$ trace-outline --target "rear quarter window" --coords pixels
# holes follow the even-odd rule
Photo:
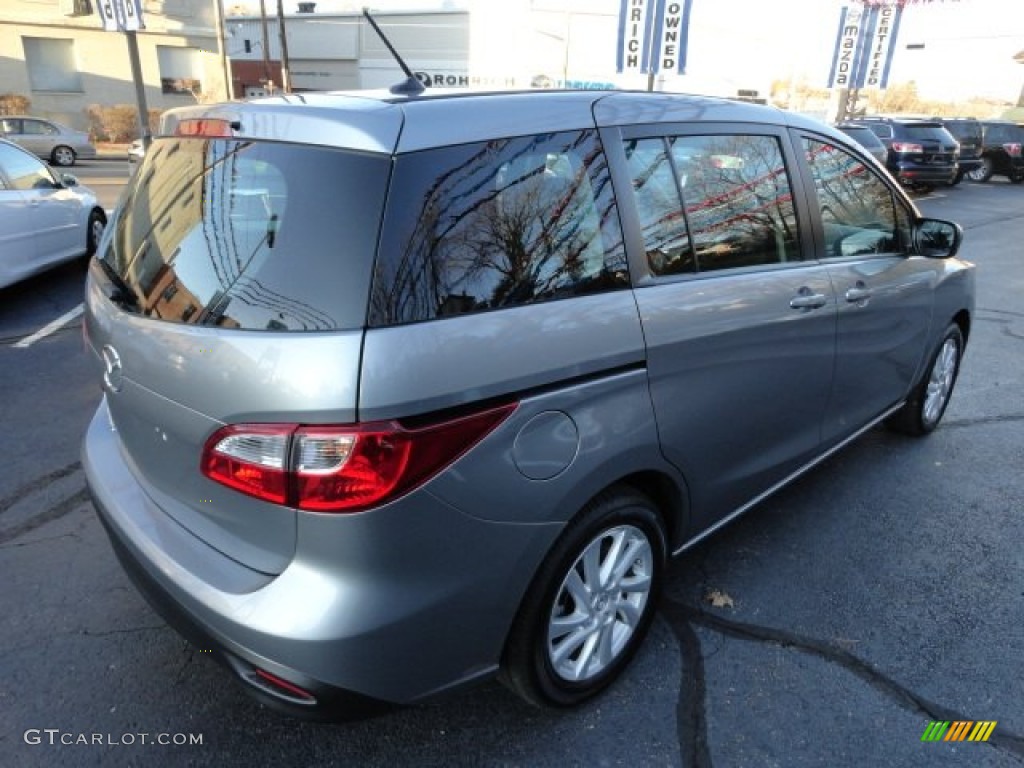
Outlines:
[[[320,331],[363,327],[375,244],[378,235],[390,165],[388,157],[313,146],[222,139],[171,138],[155,141],[127,192],[110,241],[102,256],[135,294],[141,315],[172,322],[255,330]]]
[[[502,139],[412,153],[398,157],[375,271],[369,318],[371,326],[386,326],[509,307],[623,288],[629,285],[625,253],[606,161],[598,138],[592,130]]]

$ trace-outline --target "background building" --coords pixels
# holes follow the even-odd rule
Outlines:
[[[292,90],[346,90],[392,86],[403,78],[402,71],[359,11],[285,14]],[[414,72],[432,84],[452,86],[469,85],[469,14],[463,10],[423,10],[411,12],[374,12],[375,19]],[[227,53],[230,59],[236,97],[266,95],[268,79],[279,89],[282,84],[280,68],[281,52],[277,17],[271,14],[267,20],[268,53],[265,59],[262,25],[259,15],[229,15],[226,21]]]
[[[88,126],[84,110],[91,105],[136,104],[125,34],[103,31],[93,0],[1,0],[0,5],[0,93],[20,94],[31,100],[31,112],[85,130]],[[148,107],[161,110],[193,103],[200,99],[222,99],[226,97],[224,70],[218,54],[214,0],[145,0],[142,4],[146,28],[137,34]]]

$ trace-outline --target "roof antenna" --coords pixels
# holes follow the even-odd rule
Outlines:
[[[363,7],[363,14],[399,65],[407,77],[405,81],[391,87],[389,91],[394,94],[413,96],[420,94],[425,90],[424,84],[416,77],[385,35],[371,15],[368,7]]]

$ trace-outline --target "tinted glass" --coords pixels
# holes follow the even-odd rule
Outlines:
[[[388,157],[288,144],[184,138],[155,141],[128,190],[103,257],[135,292],[141,314],[170,321],[235,328],[281,330],[331,330],[363,326],[372,262],[388,176]]]
[[[871,148],[885,147],[880,140],[871,129],[864,127],[841,127],[839,130],[846,134],[863,146]]]
[[[908,124],[904,126],[904,131],[906,138],[914,140],[930,140],[948,144],[952,142],[953,138],[942,126],[937,124],[919,125]]]
[[[824,229],[826,257],[845,257],[879,253],[905,253],[909,244],[909,214],[895,198],[891,189],[860,160],[833,145],[804,138],[805,150],[815,184]]]
[[[891,138],[893,135],[892,128],[886,124],[873,123],[867,127],[880,138]]]
[[[950,121],[943,124],[945,128],[956,138],[962,142],[966,140],[972,143],[980,143],[982,136],[982,128],[980,123],[972,121]]]
[[[0,145],[0,167],[9,179],[12,188],[21,190],[44,189],[52,189],[56,186],[54,178],[48,169],[39,160],[25,152],[8,145]]]
[[[626,141],[625,148],[649,266],[654,274],[661,275],[687,273],[697,270],[682,208],[680,193],[664,139],[655,138]]]
[[[595,132],[585,131],[505,139],[413,153],[397,158],[375,275],[369,322],[376,326],[406,323],[621,288],[629,285],[626,261],[605,158]]]
[[[771,264],[799,259],[798,234],[791,189],[778,140],[769,136],[724,135],[675,137],[668,140],[684,203],[684,210],[697,271],[703,271]]]

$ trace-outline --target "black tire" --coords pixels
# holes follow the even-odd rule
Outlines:
[[[965,174],[962,170],[958,170],[952,181],[950,182],[950,186],[955,186],[961,183],[965,175]]]
[[[983,157],[981,161],[981,165],[968,173],[968,178],[972,181],[980,183],[985,183],[989,181],[993,174],[993,167],[991,159],[987,157]]]
[[[952,396],[964,349],[963,335],[958,325],[954,323],[947,328],[919,382],[915,386],[903,407],[889,418],[886,423],[894,431],[913,436],[921,436],[931,433],[938,425]]]
[[[51,151],[51,164],[62,167],[69,167],[75,165],[76,155],[73,149],[64,145],[58,145]]]
[[[1009,179],[1012,184],[1021,184],[1024,180],[1024,172],[1020,172],[1010,175]]]
[[[96,209],[91,212],[89,218],[87,228],[86,251],[86,256],[90,257],[96,252],[102,231],[106,224],[106,217],[102,211]]]
[[[663,575],[666,552],[665,533],[656,508],[649,499],[633,489],[622,486],[607,490],[592,500],[566,528],[539,569],[525,595],[508,638],[502,665],[502,681],[523,699],[537,706],[572,706],[598,693],[613,681],[629,663],[647,632],[655,612]],[[606,566],[610,559],[624,567],[615,582],[602,581],[598,571],[590,579],[582,562],[586,551],[593,550]],[[573,581],[578,592],[589,583],[602,582],[604,588],[593,591],[586,589],[587,604],[573,598]],[[548,634],[560,618],[565,632]],[[570,679],[575,664],[577,679]],[[564,649],[563,658],[552,660]]]

